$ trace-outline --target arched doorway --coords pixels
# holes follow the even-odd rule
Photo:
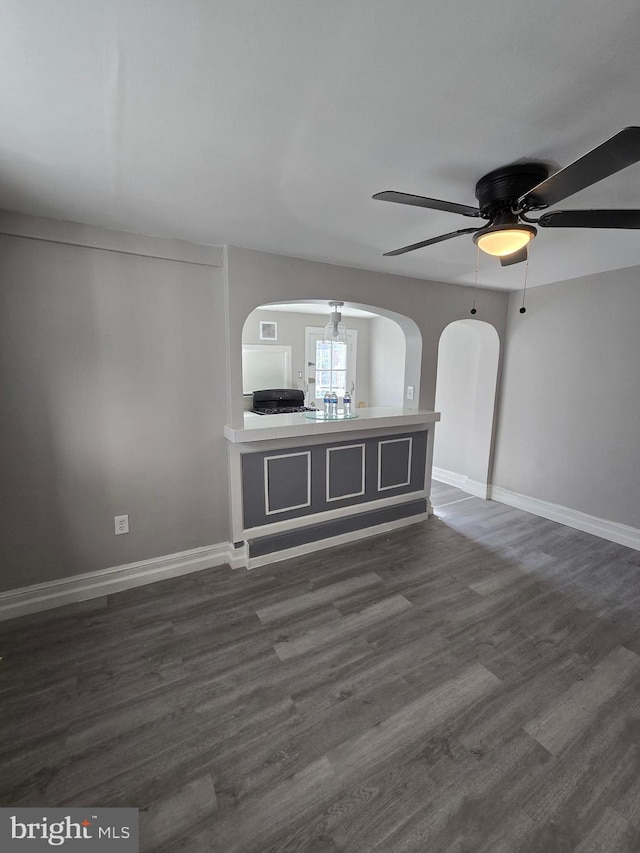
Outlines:
[[[439,341],[436,388],[435,409],[441,413],[441,421],[436,428],[433,475],[435,479],[457,487],[469,493],[487,499],[490,461],[493,434],[495,401],[499,354],[499,339],[495,328],[486,322],[465,319],[453,322],[444,329]]]

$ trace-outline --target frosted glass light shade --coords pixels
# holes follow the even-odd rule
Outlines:
[[[474,241],[482,251],[494,256],[502,257],[510,255],[526,246],[536,234],[535,228],[526,226],[490,228],[474,236]]]

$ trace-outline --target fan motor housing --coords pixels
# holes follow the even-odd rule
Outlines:
[[[491,216],[499,210],[512,207],[520,197],[547,178],[549,173],[548,168],[540,163],[527,163],[501,167],[486,174],[477,182],[475,189],[475,195],[478,200],[480,209],[483,214]]]

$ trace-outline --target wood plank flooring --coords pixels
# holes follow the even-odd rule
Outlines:
[[[0,624],[0,806],[136,806],[140,808],[141,851],[239,853],[346,851],[350,853],[606,853],[640,851],[640,553],[438,483],[434,487],[435,516],[427,522],[362,542],[246,572],[222,568],[148,586],[67,608]]]

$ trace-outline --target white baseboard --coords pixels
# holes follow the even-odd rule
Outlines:
[[[245,541],[240,548],[235,548],[231,547],[228,562],[232,569],[243,568],[247,568],[248,552],[248,547]]]
[[[432,478],[438,481],[458,488],[467,493],[486,500],[489,496],[489,488],[488,484],[473,480],[464,475],[433,466],[432,471]]]
[[[490,499],[497,501],[599,537],[636,550],[640,550],[640,529],[590,515],[574,509],[517,493],[492,484],[490,488]]]
[[[234,550],[230,542],[195,549],[75,576],[64,578],[0,593],[0,621],[95,598],[132,588],[230,563],[233,559]]]
[[[428,517],[428,513],[421,513],[416,515],[357,530],[272,553],[251,558],[247,556],[245,566],[250,569],[291,558],[300,556],[338,545],[356,541],[383,533],[388,532],[426,520]]]

